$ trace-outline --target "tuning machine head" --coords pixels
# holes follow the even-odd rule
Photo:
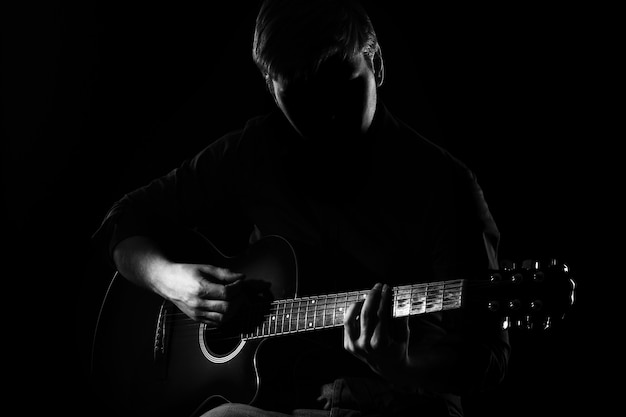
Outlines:
[[[505,260],[500,262],[500,269],[491,271],[488,277],[488,285],[482,287],[488,291],[479,298],[484,300],[483,307],[501,318],[502,328],[507,329],[515,328],[548,330],[555,325],[555,320],[563,317],[566,311],[574,304],[576,284],[572,278],[569,266],[554,259],[543,261],[532,259],[527,259],[519,264]]]

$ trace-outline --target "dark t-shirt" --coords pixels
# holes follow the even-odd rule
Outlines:
[[[490,268],[497,268],[497,246],[499,234],[474,175],[465,165],[394,117],[380,104],[370,131],[356,142],[348,140],[311,143],[299,137],[280,112],[251,119],[244,128],[222,137],[168,174],[126,195],[113,206],[93,238],[110,254],[118,242],[131,235],[146,235],[163,242],[171,229],[181,228],[198,230],[226,253],[235,254],[263,236],[279,235],[292,242],[298,256],[300,270],[299,295],[366,289],[380,281],[395,285],[481,276]],[[412,334],[433,326],[453,333],[458,326],[467,339],[459,366],[458,380],[451,383],[455,395],[482,388],[500,380],[505,370],[509,347],[505,335],[490,328],[494,323],[477,323],[476,317],[468,318],[455,311],[421,318],[411,322]],[[453,409],[459,405],[458,396],[445,396]]]

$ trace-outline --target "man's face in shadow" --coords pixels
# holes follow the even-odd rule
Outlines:
[[[372,64],[362,53],[350,59],[334,56],[323,62],[316,73],[308,78],[295,80],[273,79],[270,85],[277,104],[292,125],[303,138],[320,143],[337,144],[338,140],[352,140],[366,133],[371,125],[375,113],[377,98],[377,83]]]

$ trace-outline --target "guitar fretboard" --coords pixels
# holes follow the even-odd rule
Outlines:
[[[313,296],[275,301],[271,303],[270,307],[262,323],[255,327],[253,331],[242,334],[242,339],[257,339],[266,337],[342,326],[347,309],[355,302],[365,299],[370,290]],[[392,294],[392,312],[394,318],[460,308],[462,301],[463,284],[464,280],[459,280],[442,281],[394,287]]]

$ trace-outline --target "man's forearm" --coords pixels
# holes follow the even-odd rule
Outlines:
[[[156,277],[158,277],[160,271],[170,263],[158,246],[152,239],[144,236],[131,236],[118,243],[114,249],[113,254],[113,259],[117,269],[123,277],[137,285],[156,291]]]

